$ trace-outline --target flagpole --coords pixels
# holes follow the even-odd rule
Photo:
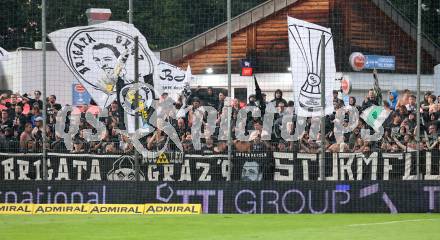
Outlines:
[[[227,64],[228,86],[228,95],[230,99],[229,105],[227,106],[228,108],[228,116],[227,114],[228,120],[228,161],[230,165],[230,169],[232,169],[232,115],[232,99],[231,78],[231,47],[232,49],[231,42],[231,0],[227,0]]]
[[[421,16],[422,12],[421,5],[422,1],[418,0],[418,11],[417,32],[417,98],[416,96],[417,102],[417,122],[416,135],[417,149],[416,153],[417,169],[417,179],[421,181],[420,170],[420,99],[421,101],[420,95],[421,73],[421,27],[422,29],[421,22]]]
[[[129,11],[128,9],[129,17],[129,24],[133,24],[133,0],[129,0]]]
[[[326,98],[325,79],[325,34],[321,35],[321,65],[320,69],[321,69],[320,75],[321,85],[321,104],[322,108],[321,123],[321,146],[320,169],[320,178],[323,182],[325,179],[325,107],[326,103],[325,102]]]
[[[42,111],[43,117],[42,143],[42,159],[43,169],[42,167],[43,173],[43,180],[47,180],[47,160],[46,145],[46,141],[47,135],[46,137],[47,116],[47,112],[46,89],[46,38],[47,32],[46,34],[47,29],[46,22],[46,0],[42,0],[42,36],[41,40],[42,44],[42,80],[42,93],[43,107]]]
[[[134,40],[134,81],[136,85],[139,83],[139,53],[139,37],[135,35]],[[139,105],[139,89],[137,85],[136,87],[135,98],[134,103],[136,111],[135,112],[135,130],[136,132],[139,128],[139,110],[140,112]],[[136,181],[140,181],[139,171],[140,173],[139,158],[140,154],[139,153],[136,149],[134,149],[135,157],[135,177]]]

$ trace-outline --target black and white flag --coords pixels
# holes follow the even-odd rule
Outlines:
[[[143,79],[151,78],[159,61],[154,54],[149,48],[146,38],[131,24],[117,21],[109,21],[104,23],[88,26],[83,26],[63,29],[50,33],[49,37],[58,52],[74,75],[90,94],[96,103],[102,107],[106,107],[117,98],[116,85],[118,78],[122,78],[127,86],[134,81],[134,37],[139,36],[139,72],[140,82]]]
[[[293,90],[295,101],[295,109],[298,116],[311,117],[322,116],[321,94],[322,90],[322,79],[320,78],[321,64],[321,36],[325,35],[325,115],[330,114],[334,111],[332,92],[334,88],[334,84],[336,72],[334,54],[333,37],[330,29],[298,19],[288,17],[289,44],[291,69],[293,81]]]
[[[155,84],[155,88],[159,94],[167,93],[169,97],[176,101],[178,99],[185,87],[189,85],[192,77],[191,70],[189,64],[186,71],[178,67],[168,63],[160,61],[157,67],[157,74],[159,75],[154,78],[156,79]]]

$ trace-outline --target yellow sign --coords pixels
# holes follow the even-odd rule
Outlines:
[[[90,204],[34,204],[33,210],[33,214],[88,214],[89,210]]]
[[[144,205],[138,204],[97,204],[95,205],[90,205],[90,208],[89,213],[92,214],[143,214],[144,209]]]
[[[201,214],[202,212],[201,204],[0,204],[0,214],[37,214],[35,215],[44,214],[163,214],[172,214],[176,215],[183,214]]]
[[[144,214],[158,214],[163,215],[165,214],[170,215],[197,214],[201,214],[202,212],[201,208],[201,204],[146,204]]]
[[[0,214],[32,214],[33,212],[33,204],[0,204]]]
[[[167,158],[166,154],[163,151],[159,156],[156,161],[156,164],[168,164],[170,163],[168,159]]]

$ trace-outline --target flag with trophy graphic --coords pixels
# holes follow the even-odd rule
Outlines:
[[[325,115],[331,114],[334,111],[332,90],[333,92],[336,73],[334,54],[333,37],[330,29],[298,19],[288,17],[288,25],[290,60],[293,83],[293,90],[295,102],[295,111],[298,116],[309,117],[313,117],[322,116],[321,94],[322,90],[322,81],[325,81]],[[320,79],[321,67],[321,54],[325,54],[325,79]],[[325,53],[321,53],[321,36],[325,36]]]

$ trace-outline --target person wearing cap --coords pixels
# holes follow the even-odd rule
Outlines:
[[[394,111],[396,108],[398,101],[398,97],[399,95],[397,90],[393,90],[389,92],[389,97],[387,98],[389,98],[388,102],[390,103],[390,108]]]
[[[35,118],[35,126],[32,131],[32,137],[36,140],[38,141],[42,139],[43,122],[43,118],[40,116],[39,116]]]
[[[248,102],[247,106],[257,106],[256,101],[256,96],[255,94],[251,94],[251,96],[250,94],[248,98]]]
[[[35,127],[36,123],[36,118],[38,117],[42,117],[42,115],[40,109],[37,105],[33,105],[35,106],[32,109],[32,117],[31,115],[30,120],[31,122],[33,127]]]

